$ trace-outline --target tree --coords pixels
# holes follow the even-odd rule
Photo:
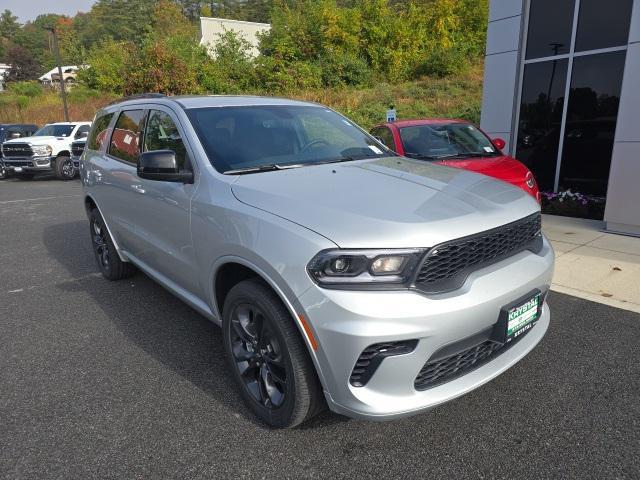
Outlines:
[[[98,0],[87,15],[87,19],[83,23],[82,28],[79,32],[81,42],[86,47],[93,46],[108,38],[118,41],[125,41],[140,45],[143,41],[150,28],[150,22],[157,0]]]
[[[160,38],[176,35],[181,35],[191,37],[195,39],[196,35],[196,29],[185,16],[177,4],[168,0],[159,0],[153,11],[151,21],[151,35]]]
[[[17,17],[12,14],[10,10],[6,9],[0,14],[0,36],[10,41],[13,37],[19,30],[21,26],[17,21]]]
[[[7,75],[7,81],[13,81],[32,80],[37,78],[41,73],[41,67],[37,61],[27,49],[19,45],[11,45],[7,50],[5,56],[6,62],[12,66]]]

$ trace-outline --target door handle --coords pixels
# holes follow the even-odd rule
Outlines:
[[[145,190],[140,184],[134,184],[130,186],[131,189],[140,194],[145,194],[146,191]]]

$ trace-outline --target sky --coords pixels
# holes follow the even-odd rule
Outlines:
[[[96,0],[0,0],[0,11],[9,10],[19,19],[19,22],[23,23],[29,20],[34,20],[38,15],[46,13],[55,13],[73,16],[77,11],[87,12]]]

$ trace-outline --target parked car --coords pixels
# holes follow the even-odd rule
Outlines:
[[[75,172],[71,159],[71,143],[75,140],[86,137],[90,128],[90,122],[50,123],[38,130],[31,137],[18,138],[6,141],[2,145],[2,154],[5,168],[17,174],[20,179],[30,179],[36,174],[46,172],[54,172],[60,180],[69,180],[75,177]]]
[[[74,176],[78,174],[80,166],[80,160],[81,156],[84,151],[86,144],[86,138],[74,141],[71,145],[71,160],[74,170]]]
[[[233,376],[247,405],[262,420],[273,427],[291,427],[309,419],[326,405],[339,414],[373,420],[386,420],[416,414],[472,391],[514,365],[538,344],[549,326],[550,314],[545,299],[553,273],[554,251],[541,232],[540,204],[519,188],[476,173],[398,156],[348,119],[321,105],[274,98],[246,97],[152,97],[118,102],[98,111],[80,163],[91,240],[98,267],[107,280],[120,280],[141,270],[222,328],[222,341]]]
[[[30,136],[38,130],[38,126],[31,124],[0,124],[0,145],[7,140],[21,138]],[[0,154],[0,180],[6,177],[6,171]]]
[[[484,174],[507,182],[517,186],[540,201],[539,187],[532,173],[525,165],[502,152],[505,146],[505,141],[499,138],[491,140],[485,133],[470,123],[462,120],[442,119],[425,119],[421,120],[408,120],[386,123],[374,127],[370,132],[389,148],[406,157],[430,161],[456,168],[460,168]]]

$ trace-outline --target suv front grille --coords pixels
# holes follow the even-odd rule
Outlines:
[[[423,367],[418,374],[414,382],[415,389],[422,391],[445,383],[463,375],[481,366],[503,353],[529,333],[527,332],[505,344],[487,339],[481,343],[457,353],[439,359],[438,351],[432,357],[436,360],[429,360]]]
[[[16,167],[33,167],[34,165],[32,161],[18,161],[6,160],[3,162],[5,166]]]
[[[441,293],[457,289],[461,287],[470,273],[525,250],[530,250],[536,253],[542,248],[541,223],[541,216],[539,212],[515,222],[478,234],[444,243],[433,248],[428,252],[418,273],[415,282],[416,288],[427,293]]]
[[[33,151],[30,145],[26,143],[13,143],[9,144],[4,144],[2,147],[2,152],[4,157],[29,157],[33,156]]]
[[[85,142],[77,142],[79,143],[74,142],[71,147],[72,153],[73,156],[77,157],[81,156],[84,150],[85,146]]]

